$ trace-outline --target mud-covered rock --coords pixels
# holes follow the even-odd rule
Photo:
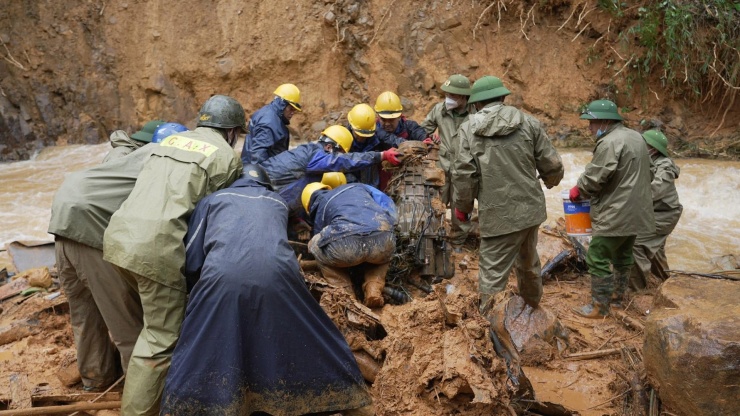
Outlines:
[[[701,279],[689,277],[675,277],[668,280],[661,286],[645,328],[646,336],[643,354],[648,376],[653,386],[657,388],[664,403],[676,414],[689,415],[740,415],[740,382],[740,305],[737,300],[740,293],[740,282],[725,280]]]

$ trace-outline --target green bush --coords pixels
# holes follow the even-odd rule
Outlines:
[[[738,86],[740,77],[740,2],[721,0],[666,0],[654,2],[646,2],[644,6],[638,8],[639,23],[620,34],[624,45],[637,44],[642,47],[632,51],[632,64],[624,74],[628,81],[644,82],[652,76],[659,76],[664,88],[673,95],[691,95],[698,99],[706,94],[725,93]],[[600,7],[604,3],[613,5],[605,8],[613,13],[617,4],[607,0],[599,0]]]

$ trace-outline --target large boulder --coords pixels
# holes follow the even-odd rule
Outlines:
[[[673,412],[684,415],[740,415],[740,323],[740,281],[704,279],[688,277],[675,277],[668,280],[661,286],[646,324],[646,336],[643,354],[648,376],[652,384],[658,389],[661,399]]]

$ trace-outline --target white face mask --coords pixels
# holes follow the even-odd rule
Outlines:
[[[447,110],[451,110],[459,107],[459,103],[455,100],[449,97],[446,97],[445,100],[445,108],[446,106]]]

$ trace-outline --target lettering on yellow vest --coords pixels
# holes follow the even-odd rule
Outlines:
[[[160,144],[160,146],[177,148],[182,150],[196,152],[200,153],[208,157],[217,150],[217,147],[208,143],[199,140],[174,135],[166,138]]]

